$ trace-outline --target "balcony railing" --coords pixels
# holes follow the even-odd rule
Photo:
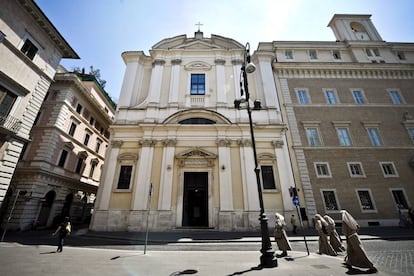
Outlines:
[[[14,117],[10,115],[0,114],[0,128],[3,128],[14,133],[16,133],[18,132],[20,128],[22,123],[19,119]]]

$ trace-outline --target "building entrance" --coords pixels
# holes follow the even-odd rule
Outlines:
[[[184,172],[184,183],[183,206],[183,211],[182,226],[187,227],[208,227],[208,172]]]

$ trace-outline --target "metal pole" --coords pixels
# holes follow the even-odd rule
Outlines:
[[[261,227],[261,231],[262,247],[260,251],[262,254],[260,258],[260,265],[263,267],[278,267],[278,262],[274,255],[274,252],[270,240],[268,225],[268,220],[266,215],[264,211],[264,207],[262,191],[260,176],[260,170],[258,167],[258,163],[256,149],[254,133],[252,121],[251,110],[249,103],[249,95],[246,68],[246,55],[245,56],[244,63],[242,67],[242,71],[244,82],[244,87],[246,95],[247,109],[249,121],[250,131],[251,136],[255,167],[254,169],[256,176],[260,208],[260,216],[259,218]],[[246,54],[248,49],[245,49]]]
[[[12,217],[12,215],[14,211],[16,203],[20,193],[20,191],[18,188],[16,195],[12,208],[9,214],[8,220],[7,221],[2,235],[1,242],[3,242],[7,229],[9,223]]]
[[[152,194],[153,186],[151,182],[150,186],[149,197],[149,201],[147,214],[146,225],[146,233],[145,240],[144,251],[144,255],[146,254],[146,250],[148,238],[148,233],[149,217],[151,208],[151,204]]]
[[[300,224],[303,234],[305,244],[307,252],[307,255],[310,255],[308,245],[307,243],[306,236],[303,230],[303,224],[301,215],[299,210],[299,206],[296,206],[296,210],[299,218]]]

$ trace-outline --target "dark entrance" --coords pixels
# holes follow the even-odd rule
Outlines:
[[[183,206],[183,211],[182,226],[193,227],[208,227],[208,172],[184,172],[184,183]]]

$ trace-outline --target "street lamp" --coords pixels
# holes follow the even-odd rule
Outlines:
[[[247,73],[252,73],[256,70],[256,66],[251,62],[250,49],[250,44],[247,43],[244,50],[244,57],[241,69],[240,83],[241,99],[235,99],[234,104],[235,108],[240,109],[242,104],[245,104],[245,108],[247,109],[252,143],[252,147],[254,156],[256,180],[257,184],[260,208],[260,217],[259,217],[261,228],[261,232],[262,246],[260,251],[262,254],[260,258],[260,267],[277,267],[278,265],[277,259],[275,258],[270,239],[268,225],[268,219],[264,211],[264,207],[260,174],[260,170],[258,164],[255,141],[253,128],[252,117],[251,113],[252,109],[249,101],[250,97],[248,87]],[[253,106],[253,110],[261,110],[261,102],[255,99]]]

